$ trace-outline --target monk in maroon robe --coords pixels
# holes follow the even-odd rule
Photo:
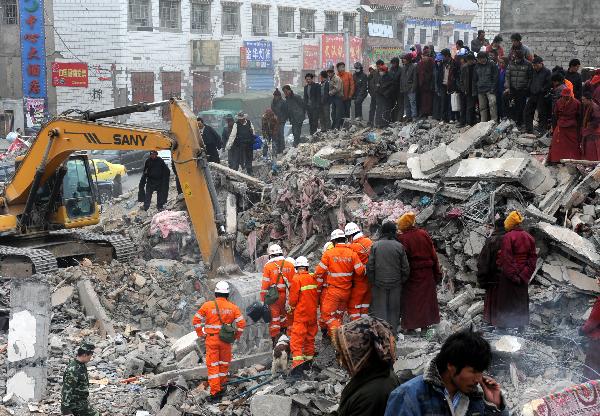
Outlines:
[[[403,330],[410,331],[420,328],[424,331],[429,326],[440,322],[440,317],[436,286],[442,280],[442,275],[434,245],[428,233],[424,230],[415,227],[416,215],[411,212],[400,217],[397,223],[400,233],[398,239],[404,247],[410,266],[410,272],[409,279],[403,284],[401,299],[401,325]]]
[[[431,56],[429,47],[427,45],[423,50],[422,58],[417,65],[418,88],[419,92],[419,108],[421,117],[427,117],[432,115],[433,105],[434,86],[433,79],[433,73],[435,64],[434,60]]]
[[[600,105],[592,99],[593,94],[591,90],[584,90],[582,98],[583,112],[583,116],[581,132],[583,152],[583,160],[600,161]]]
[[[553,136],[547,161],[551,163],[558,163],[562,159],[581,159],[579,122],[580,118],[581,104],[573,95],[572,89],[564,88],[561,93],[561,97],[556,103],[553,110]]]
[[[505,234],[504,227],[504,220],[500,219],[495,221],[495,228],[492,234],[486,241],[478,258],[477,278],[479,286],[487,291],[484,300],[484,321],[495,326],[497,312],[496,307],[497,288],[499,280],[501,279],[501,271],[498,262],[498,255],[500,251],[503,238]]]
[[[500,328],[522,328],[529,324],[529,303],[528,286],[536,267],[537,257],[534,238],[520,227],[524,217],[519,213],[513,210],[504,222],[506,233],[502,240],[499,263],[502,270],[497,288],[495,308],[496,312],[493,325]]]
[[[596,380],[600,379],[600,295],[596,301],[591,313],[587,320],[580,330],[581,334],[586,336],[589,338],[589,342],[586,354],[585,367],[584,365],[583,375],[588,379]],[[597,279],[599,287],[600,285],[600,279]]]

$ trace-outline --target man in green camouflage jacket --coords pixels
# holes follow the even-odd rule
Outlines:
[[[91,360],[94,350],[94,345],[87,343],[83,343],[79,348],[77,352],[77,357],[70,361],[65,371],[63,378],[62,395],[61,412],[63,415],[84,416],[99,416],[99,413],[94,410],[90,405],[88,400],[89,392],[89,382],[86,364]]]

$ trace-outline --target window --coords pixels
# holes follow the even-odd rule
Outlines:
[[[300,29],[309,32],[315,32],[315,10],[300,9]],[[309,35],[313,37],[315,35]]]
[[[336,12],[325,12],[325,22],[324,31],[327,32],[337,32],[339,31],[338,20],[338,13]]]
[[[252,36],[267,36],[269,29],[269,8],[264,6],[252,5]]]
[[[0,2],[0,6],[2,14],[2,22],[7,25],[16,25],[18,16],[17,7],[17,0],[3,0]]]
[[[290,32],[294,32],[294,8],[284,8],[280,7],[278,10],[278,30],[279,36],[287,36],[286,33]]]
[[[419,42],[421,45],[425,45],[426,43],[426,36],[427,30],[425,29],[420,29],[419,38]]]
[[[151,0],[129,0],[129,19],[128,23],[129,27],[135,30],[152,30],[151,7]]]
[[[164,101],[173,98],[181,98],[181,72],[161,72],[162,96]],[[163,120],[170,120],[170,110],[169,106],[163,106],[162,110]]]
[[[192,0],[191,3],[191,10],[190,14],[191,26],[191,31],[197,33],[211,33],[210,10],[211,4],[209,3]]]
[[[132,103],[149,102],[154,102],[154,73],[150,72],[135,72],[131,74]]]
[[[351,14],[344,14],[343,17],[343,26],[344,32],[347,28],[351,36],[355,36],[356,34],[356,28],[355,15]]]
[[[439,30],[433,30],[433,37],[432,44],[435,46],[437,46],[439,42]]]
[[[180,24],[181,20],[180,15],[180,0],[159,0],[159,11],[160,29],[166,29],[179,30],[181,29]]]
[[[390,12],[383,10],[376,10],[372,15],[370,18],[370,22],[376,24],[386,25],[391,26],[392,24],[392,16]]]
[[[222,33],[225,35],[241,35],[240,20],[240,6],[236,4],[224,4],[222,7]]]
[[[414,42],[415,36],[415,28],[408,28],[408,36],[407,43],[408,45],[412,45],[416,42]]]
[[[460,39],[460,35],[459,31],[454,31],[454,43],[455,43]]]
[[[464,42],[466,46],[469,46],[469,32],[464,32]]]
[[[97,161],[99,162],[95,162],[96,170],[97,173],[101,173],[108,172],[109,170],[109,168],[107,164],[103,162]]]

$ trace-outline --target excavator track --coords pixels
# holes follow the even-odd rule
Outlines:
[[[33,266],[34,270],[33,271],[34,274],[43,274],[52,272],[58,269],[57,261],[53,254],[49,250],[30,248],[23,248],[0,245],[0,259],[7,258],[21,258],[26,259],[25,262],[30,262]]]
[[[83,242],[102,243],[107,243],[111,245],[115,252],[115,259],[121,262],[126,262],[131,261],[135,253],[133,242],[130,239],[119,234],[103,234],[90,232],[82,230],[60,230],[51,232],[51,234],[66,234]]]

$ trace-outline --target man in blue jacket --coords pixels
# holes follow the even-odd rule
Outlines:
[[[393,391],[388,400],[385,416],[451,416],[455,415],[474,416],[509,416],[499,384],[490,377],[483,374],[492,361],[490,344],[477,333],[468,330],[455,333],[446,340],[437,356],[430,363],[423,374],[405,383]]]

